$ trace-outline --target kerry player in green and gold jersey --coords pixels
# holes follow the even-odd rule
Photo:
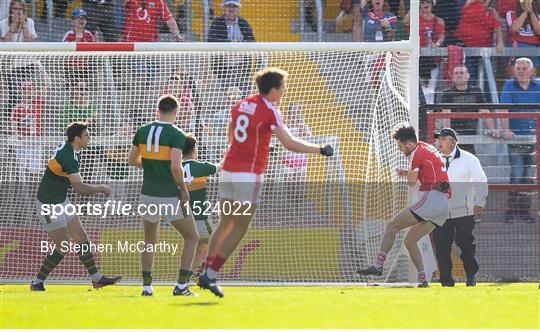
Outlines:
[[[75,122],[69,125],[66,132],[68,140],[62,143],[56,148],[52,157],[48,162],[47,167],[39,185],[36,204],[38,217],[56,247],[45,259],[36,277],[29,286],[32,291],[45,291],[44,282],[53,269],[58,265],[67,252],[63,250],[71,237],[79,246],[72,246],[77,249],[80,260],[88,271],[92,280],[93,287],[97,289],[114,284],[121,280],[120,275],[112,278],[104,276],[99,272],[90,249],[90,242],[77,214],[68,214],[65,207],[71,204],[67,196],[68,189],[72,186],[75,192],[81,195],[91,195],[100,193],[110,196],[110,188],[105,185],[91,185],[84,183],[79,172],[80,161],[79,152],[88,146],[90,138],[86,123]],[[63,208],[58,210],[58,214],[49,212],[56,211],[55,206]]]
[[[207,177],[220,171],[220,166],[207,162],[201,162],[197,160],[198,155],[197,140],[189,133],[186,138],[186,142],[183,151],[183,160],[182,164],[184,172],[184,178],[188,188],[190,196],[190,207],[194,217],[197,229],[199,235],[199,239],[192,266],[192,270],[196,269],[198,265],[204,263],[208,250],[208,241],[215,227],[212,221],[208,220],[209,215],[213,209],[214,205],[207,201]],[[205,270],[202,266],[200,271]]]
[[[186,139],[185,133],[174,124],[179,106],[178,100],[173,95],[166,95],[159,98],[157,114],[158,119],[139,128],[134,137],[128,159],[129,165],[136,166],[143,169],[143,180],[140,203],[144,228],[144,239],[146,246],[157,243],[159,222],[161,218],[171,223],[174,228],[179,231],[184,240],[178,282],[173,291],[174,296],[198,296],[189,290],[188,283],[192,273],[191,267],[198,239],[195,223],[192,215],[183,211],[182,206],[189,201],[189,193],[184,179],[184,175],[181,163],[182,159],[182,151],[185,145]],[[152,273],[155,252],[145,251],[141,253],[143,285],[142,296],[153,296]],[[157,213],[149,213],[151,205],[172,207],[152,211]],[[145,205],[149,210],[144,209]]]

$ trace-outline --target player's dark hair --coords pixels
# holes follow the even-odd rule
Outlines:
[[[66,130],[66,134],[69,142],[73,142],[76,136],[77,137],[82,137],[82,133],[88,128],[88,124],[85,122],[73,122],[68,125]]]
[[[160,113],[165,114],[169,114],[175,112],[179,107],[179,103],[175,96],[169,94],[161,97],[158,102],[158,109]]]
[[[197,142],[196,138],[190,133],[189,132],[186,136],[186,142],[182,151],[183,155],[186,155],[192,153]]]
[[[418,141],[416,133],[415,128],[409,124],[405,122],[397,125],[393,130],[391,135],[393,139],[400,141],[404,143],[410,142],[417,143]]]
[[[268,67],[262,70],[261,70],[255,74],[255,79],[258,89],[261,94],[267,94],[274,88],[279,89],[284,83],[288,78],[289,74],[285,71],[281,69],[272,67]]]

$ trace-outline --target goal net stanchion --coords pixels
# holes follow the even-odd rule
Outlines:
[[[482,218],[476,222],[474,232],[476,247],[476,258],[480,265],[477,280],[486,282],[533,281],[540,281],[540,266],[538,259],[540,236],[538,230],[540,203],[539,197],[540,193],[540,159],[537,158],[535,165],[526,167],[532,169],[536,168],[534,172],[525,172],[524,176],[529,180],[530,184],[510,184],[510,169],[509,152],[505,148],[510,144],[524,147],[523,153],[535,154],[540,144],[540,114],[531,112],[491,113],[460,112],[450,113],[438,113],[428,113],[428,133],[431,143],[435,143],[432,135],[438,119],[480,120],[489,119],[536,119],[536,126],[530,135],[519,135],[510,140],[494,138],[480,130],[472,136],[470,130],[462,134],[459,128],[453,128],[457,131],[459,145],[473,145],[488,179],[489,193]],[[474,106],[483,109],[536,109],[540,104],[481,104]],[[453,247],[452,258],[454,266],[454,274],[457,279],[464,279],[465,275],[458,249]],[[470,108],[468,104],[435,104],[428,107],[435,109],[447,108],[451,109]],[[506,223],[506,213],[517,207],[517,222]],[[532,220],[522,220],[522,216],[532,217]],[[511,195],[515,195],[515,201],[511,200]]]
[[[0,279],[4,282],[12,281],[25,282],[33,277],[46,254],[40,250],[42,241],[48,240],[35,215],[35,196],[38,182],[55,147],[64,140],[63,131],[68,122],[89,119],[92,138],[90,147],[82,152],[81,173],[86,181],[109,184],[113,191],[112,200],[137,207],[143,172],[127,166],[126,159],[135,128],[155,118],[157,97],[168,92],[176,95],[181,105],[176,124],[186,131],[194,132],[199,141],[199,160],[219,162],[227,145],[226,129],[231,105],[256,90],[251,78],[256,70],[266,65],[283,68],[292,75],[280,108],[286,123],[296,135],[318,143],[328,142],[336,145],[336,155],[328,160],[316,155],[308,156],[290,153],[276,143],[271,153],[259,211],[250,231],[224,268],[221,278],[226,281],[256,283],[338,283],[362,281],[354,274],[358,268],[370,263],[376,255],[386,224],[406,203],[406,186],[395,177],[395,168],[406,163],[389,135],[395,123],[410,120],[411,47],[408,42],[354,44],[267,43],[253,44],[74,44],[56,43],[3,45],[0,54],[2,69],[2,113],[0,175],[2,180],[0,222]],[[95,256],[103,272],[123,275],[128,282],[140,282],[140,255],[126,246],[143,240],[140,216],[135,215],[93,216],[83,209],[82,221],[93,243],[112,245],[101,249]],[[409,261],[402,248],[403,233],[399,233],[395,248],[389,253],[387,269],[378,282],[409,282]],[[70,253],[49,279],[63,282],[85,282],[88,276],[76,255]],[[171,282],[177,274],[179,254],[171,251],[157,253],[154,272],[156,282]],[[181,238],[168,224],[163,223],[160,241],[181,246]],[[82,197],[70,192],[69,197],[73,204],[107,204],[104,196]],[[217,176],[208,183],[209,202],[216,203]],[[209,218],[216,222],[216,213]]]

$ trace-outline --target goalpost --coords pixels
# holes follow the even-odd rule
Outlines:
[[[377,252],[386,223],[407,203],[407,187],[395,177],[395,167],[405,167],[406,161],[389,136],[394,125],[402,120],[417,124],[417,51],[409,41],[388,43],[346,43],[136,44],[71,44],[63,43],[3,44],[0,53],[3,81],[0,104],[2,112],[1,148],[0,282],[26,282],[34,276],[46,254],[40,251],[40,243],[49,240],[36,219],[34,199],[37,185],[54,148],[62,141],[65,124],[75,120],[90,120],[91,146],[82,152],[81,173],[86,181],[109,184],[114,194],[109,199],[137,205],[143,173],[127,166],[126,159],[135,128],[154,118],[157,98],[164,93],[175,93],[181,104],[177,124],[186,131],[194,132],[199,141],[199,159],[217,163],[227,146],[226,127],[230,104],[254,91],[253,73],[264,66],[275,66],[286,70],[292,75],[280,108],[286,123],[297,135],[316,143],[330,142],[336,146],[336,155],[329,159],[288,153],[276,140],[271,154],[259,211],[250,230],[223,270],[221,277],[226,282],[292,284],[317,283],[344,283],[362,281],[355,273],[357,269],[370,263]],[[143,239],[140,217],[136,215],[102,216],[82,215],[81,219],[93,243],[112,244],[112,250],[94,254],[103,273],[121,274],[128,283],[140,281],[140,253],[118,252],[124,242],[135,243]],[[177,274],[182,239],[169,225],[162,223],[160,240],[169,244],[180,244],[177,253],[165,252],[156,254],[154,277],[155,282],[172,282]],[[402,247],[402,231],[389,255],[385,274],[377,282],[408,282],[410,272],[409,259]],[[87,274],[76,255],[70,253],[51,275],[50,280],[64,282],[86,282]],[[29,120],[42,124],[38,132],[22,132],[14,110],[23,104],[42,109],[42,115]],[[83,197],[69,193],[71,203],[106,204],[103,196]],[[217,177],[209,179],[209,201],[216,202]],[[210,219],[217,223],[215,213]]]

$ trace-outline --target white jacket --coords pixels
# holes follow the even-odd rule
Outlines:
[[[477,157],[470,153],[461,149],[457,146],[450,155],[447,171],[452,191],[452,195],[449,201],[451,208],[448,219],[458,218],[465,216],[474,215],[474,205],[484,207],[486,203],[486,199],[488,195],[488,191],[487,178]],[[447,161],[445,155],[441,153],[443,161]]]

